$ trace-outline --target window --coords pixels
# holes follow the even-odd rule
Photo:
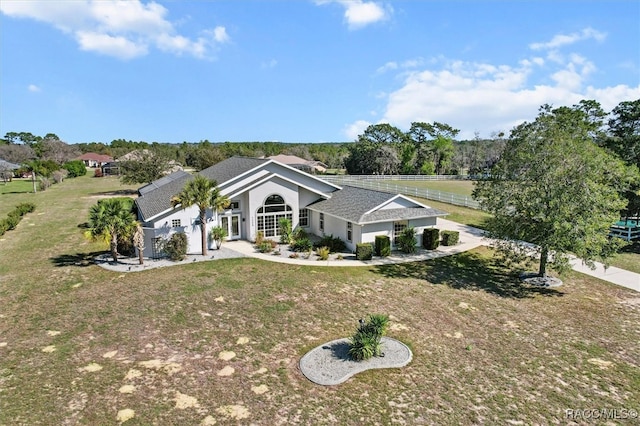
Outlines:
[[[408,226],[408,222],[406,221],[401,221],[399,222],[394,222],[393,237],[393,244],[397,246],[399,236],[401,235],[404,230]]]
[[[347,222],[347,240],[350,242],[352,242],[352,230],[353,232],[352,222]]]
[[[319,223],[319,227],[320,231],[324,232],[324,213],[320,213]]]
[[[292,221],[293,219],[293,210],[290,205],[286,204],[283,198],[279,195],[271,195],[266,198],[262,206],[258,208],[256,217],[257,221],[257,231],[262,231],[265,237],[274,237],[279,236],[279,221],[284,218],[286,218]]]
[[[305,208],[306,209],[300,209],[299,212],[299,226],[302,227],[308,227],[309,225],[309,210]]]
[[[181,219],[172,219],[171,224],[172,228],[181,227]]]
[[[229,206],[228,209],[237,210],[239,210],[239,201],[232,201]]]

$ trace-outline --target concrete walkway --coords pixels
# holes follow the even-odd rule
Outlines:
[[[166,259],[153,260],[145,259],[145,265],[138,265],[137,258],[123,258],[116,264],[110,261],[110,257],[106,255],[98,259],[97,263],[106,269],[123,272],[132,272],[167,266],[220,259],[244,257],[252,257],[274,262],[299,265],[348,267],[382,265],[420,261],[461,253],[483,245],[489,246],[491,241],[485,238],[483,230],[448,220],[439,218],[436,227],[441,230],[454,230],[460,233],[459,245],[449,247],[441,246],[432,251],[419,249],[417,253],[409,255],[393,251],[391,256],[383,258],[375,258],[369,261],[355,260],[355,254],[343,253],[341,259],[337,259],[337,255],[331,255],[330,260],[320,261],[313,259],[305,259],[301,256],[297,258],[290,258],[289,253],[283,250],[280,255],[258,253],[251,242],[243,240],[225,242],[219,250],[211,250],[206,257],[199,255],[188,255],[186,259],[180,262],[173,262]],[[595,271],[582,264],[581,260],[573,258],[571,262],[573,270],[595,277],[614,284],[640,292],[640,274],[614,267],[604,268],[603,264],[597,263]]]

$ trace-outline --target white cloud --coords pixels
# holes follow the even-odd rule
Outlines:
[[[266,61],[261,63],[261,68],[267,69],[269,68],[273,68],[277,66],[278,62],[276,59],[272,59],[268,61]]]
[[[34,84],[29,84],[31,85],[28,85],[27,89],[29,92],[36,93],[41,91],[41,88],[38,86]]]
[[[167,19],[168,11],[165,7],[153,1],[145,3],[139,0],[80,0],[61,2],[45,0],[19,1],[15,0],[5,0],[0,5],[0,12],[10,17],[33,19],[47,23],[74,37],[82,50],[96,52],[126,60],[145,55],[149,52],[150,46],[178,55],[186,54],[199,58],[210,58],[218,45],[229,42],[230,38],[222,26],[203,31],[198,37],[192,38],[177,33],[175,25]]]
[[[578,32],[567,34],[561,34],[555,35],[549,42],[539,42],[530,44],[529,47],[533,50],[552,50],[584,40],[593,39],[600,42],[606,38],[606,33],[601,32],[591,28],[586,28]]]
[[[316,3],[320,5],[324,4],[335,3],[339,4],[345,8],[344,17],[347,24],[350,29],[356,29],[364,27],[371,24],[385,20],[392,14],[393,10],[391,6],[372,1],[354,0],[317,0]]]
[[[597,99],[605,110],[610,110],[621,101],[640,98],[640,85],[635,87],[621,86],[596,88],[584,85],[587,78],[595,69],[595,65],[585,58],[575,54],[567,56],[572,60],[552,70],[546,70],[544,61],[532,59],[522,61],[516,66],[442,60],[426,69],[405,74],[401,87],[389,94],[386,99],[386,107],[383,114],[373,121],[388,123],[407,131],[412,122],[443,122],[461,130],[459,137],[463,139],[471,139],[477,131],[483,138],[500,131],[507,133],[515,126],[536,116],[539,107],[546,103],[557,106],[577,104],[581,99]],[[353,140],[365,129],[369,121],[359,120],[344,128],[344,135]],[[542,78],[543,84],[536,83]]]
[[[350,140],[352,141],[357,139],[358,135],[362,134],[367,127],[373,123],[365,120],[359,120],[346,126],[343,130],[344,135]]]
[[[560,48],[582,40],[602,41],[606,35],[588,27],[580,32],[564,36],[556,36],[548,43],[534,43],[529,46],[534,50],[547,50],[547,59],[536,56],[520,60],[516,66],[469,62],[436,57],[429,60],[425,69],[409,71],[395,62],[389,62],[376,71],[395,71],[402,80],[401,86],[387,95],[384,111],[375,121],[379,123],[388,123],[407,131],[412,122],[443,122],[461,130],[459,137],[463,139],[473,138],[476,131],[484,138],[501,131],[507,133],[515,126],[526,120],[534,119],[541,105],[548,104],[556,106],[573,105],[584,99],[596,99],[605,110],[610,110],[622,101],[640,98],[640,84],[634,87],[625,85],[598,88],[588,85],[589,79],[597,70],[596,65],[586,57],[574,52],[561,52]],[[345,136],[354,139],[366,127],[367,121],[359,120],[344,128]]]

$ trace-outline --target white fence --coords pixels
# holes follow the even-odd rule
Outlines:
[[[347,185],[386,192],[397,193],[446,203],[461,206],[477,209],[481,209],[479,203],[469,196],[465,196],[442,191],[418,188],[392,184],[376,181],[383,179],[382,175],[372,175],[377,177],[374,179],[366,179],[372,176],[354,176],[350,175],[336,176],[332,176],[326,175],[321,178],[339,185]],[[411,180],[405,178],[423,176],[432,178],[437,176],[419,175],[412,176],[408,175],[404,175],[402,180]],[[393,175],[386,175],[383,180],[394,180],[399,178],[399,176]]]
[[[323,175],[322,178],[347,178],[353,180],[366,180],[370,181],[381,180],[389,180],[400,181],[404,180],[411,181],[430,181],[453,180],[471,180],[477,178],[476,176],[468,175]]]

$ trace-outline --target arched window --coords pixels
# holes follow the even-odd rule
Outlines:
[[[266,198],[262,206],[257,209],[256,217],[257,219],[257,231],[262,231],[265,237],[272,237],[279,236],[279,223],[280,219],[286,218],[293,221],[293,211],[290,205],[286,204],[283,198],[280,195],[274,194]]]

